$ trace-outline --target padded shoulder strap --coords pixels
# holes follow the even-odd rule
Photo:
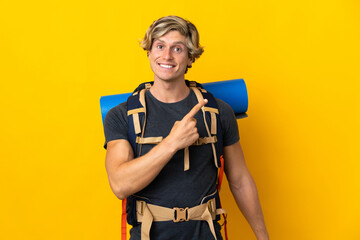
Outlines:
[[[138,92],[143,89],[147,89],[151,87],[152,86],[154,82],[152,81],[148,82],[145,82],[140,84],[133,92],[133,94],[137,92]]]
[[[151,86],[153,82],[146,82],[148,83],[143,83],[138,86],[134,91],[132,95],[128,98],[127,103],[128,127],[128,136],[129,140],[134,152],[135,156],[141,155],[141,143],[139,149],[137,149],[137,138],[140,133],[143,137],[146,120],[146,110],[145,93]]]
[[[194,81],[190,81],[186,80],[186,84],[194,91],[199,102],[203,99],[207,99],[208,103],[202,109],[203,112],[205,125],[208,133],[208,138],[215,135],[217,139],[216,143],[212,143],[212,147],[214,155],[214,162],[216,167],[220,168],[221,164],[221,158],[223,154],[223,146],[222,131],[220,117],[218,107],[216,100],[213,95],[209,92],[202,88],[202,85]],[[208,126],[211,126],[210,130]]]

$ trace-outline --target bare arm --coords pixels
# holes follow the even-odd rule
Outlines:
[[[234,197],[239,208],[250,225],[258,240],[265,240],[269,239],[269,238],[265,224],[256,186],[254,181],[246,165],[243,153],[241,146],[239,142],[224,148],[224,156],[225,162],[224,166],[226,175],[229,183],[230,188]]]
[[[196,120],[193,118],[198,111],[208,102],[205,100],[197,104],[182,120],[175,123],[169,135],[159,144],[146,154],[140,157],[134,159],[134,154],[130,144],[127,140],[115,140],[108,142],[105,164],[111,189],[118,198],[123,199],[139,191],[144,188],[153,181],[163,168],[177,151],[189,146],[197,140],[199,136],[196,126]]]

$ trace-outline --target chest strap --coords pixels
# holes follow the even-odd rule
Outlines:
[[[226,214],[226,211],[222,209],[216,209],[215,197],[207,202],[197,206],[190,208],[168,208],[146,203],[147,202],[141,201],[136,201],[136,209],[137,221],[142,223],[141,228],[141,240],[150,240],[150,231],[152,222],[168,221],[179,222],[193,220],[206,221],[208,224],[211,232],[215,239],[217,240],[214,228],[213,221],[216,217],[216,215],[222,214]]]

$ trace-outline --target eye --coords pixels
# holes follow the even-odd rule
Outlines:
[[[158,50],[159,49],[163,49],[163,46],[161,45],[157,45]]]
[[[176,52],[181,52],[183,50],[179,47],[175,47],[174,50]]]

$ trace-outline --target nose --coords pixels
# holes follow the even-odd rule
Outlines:
[[[164,51],[163,52],[163,58],[169,60],[167,59],[172,59],[173,57],[171,51],[171,50],[172,49],[168,48]]]

